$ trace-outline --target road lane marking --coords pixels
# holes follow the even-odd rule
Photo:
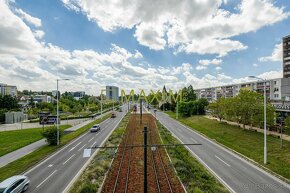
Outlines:
[[[50,164],[49,166],[48,164],[48,167],[52,167],[53,165],[54,164]]]
[[[64,165],[72,158],[77,154],[74,154],[66,160],[63,164]]]
[[[85,143],[78,151],[82,150],[86,145]]]
[[[92,141],[94,138],[95,137],[91,138],[88,142]]]
[[[58,171],[56,170],[52,173],[38,185],[36,188],[38,188],[47,180],[56,172]]]
[[[79,142],[79,143],[70,149],[69,152],[70,152],[74,149],[83,142]]]
[[[97,141],[93,143],[92,146],[93,148],[97,142]]]
[[[230,167],[230,165],[223,160],[217,156],[216,155],[214,156],[225,164]]]

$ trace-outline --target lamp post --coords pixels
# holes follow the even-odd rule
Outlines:
[[[58,87],[60,87],[58,85],[59,81],[64,80],[70,80],[68,79],[57,79],[57,95],[56,93],[57,101],[57,145],[59,145],[59,91]]]
[[[266,138],[267,134],[266,123],[266,79],[264,79],[254,76],[249,76],[249,78],[252,78],[264,81],[264,164],[267,164],[267,145]]]

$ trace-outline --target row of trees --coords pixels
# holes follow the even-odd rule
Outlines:
[[[237,122],[243,124],[244,126],[247,125],[262,127],[263,125],[264,117],[263,108],[264,110],[263,96],[253,91],[245,90],[241,90],[237,96],[230,98],[220,98],[216,101],[208,105],[208,108],[211,112],[211,114],[219,118],[220,120],[225,119]],[[273,106],[268,102],[266,106],[267,112],[267,126],[273,126],[275,117],[275,110]]]

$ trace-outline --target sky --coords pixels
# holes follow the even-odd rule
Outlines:
[[[30,90],[45,91],[56,90],[56,79],[71,79],[67,81],[60,81],[59,87],[61,91],[85,91],[89,94],[97,95],[107,85],[113,85],[125,90],[136,89],[155,90],[162,89],[163,85],[168,89],[177,90],[185,86],[191,85],[196,89],[248,81],[252,80],[246,77],[252,75],[269,79],[282,78],[282,38],[290,34],[290,0],[156,0],[27,0],[0,0],[0,83],[15,85],[21,90],[26,89]]]

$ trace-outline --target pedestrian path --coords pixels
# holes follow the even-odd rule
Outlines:
[[[256,130],[257,132],[264,133],[264,129],[263,129],[256,127],[252,127],[248,125],[245,125],[245,129],[252,130]],[[236,126],[243,127],[243,124],[240,124],[238,123],[225,120],[222,120],[222,121],[227,123],[228,124]],[[278,136],[280,137],[281,135],[280,133],[273,131],[268,131],[267,129],[267,135],[271,135]],[[282,139],[288,141],[290,141],[290,136],[285,134],[283,134]],[[206,117],[206,118],[219,121],[219,119],[208,115],[204,117]]]
[[[28,154],[34,151],[47,144],[46,140],[45,139],[41,139],[41,140],[35,142],[31,144],[14,151],[9,153],[5,155],[0,157],[0,168]],[[74,126],[64,131],[70,131],[66,133],[69,133],[75,131],[80,128],[94,121],[95,120],[104,116],[111,112],[107,112],[103,114],[96,117],[95,119],[91,119]]]

